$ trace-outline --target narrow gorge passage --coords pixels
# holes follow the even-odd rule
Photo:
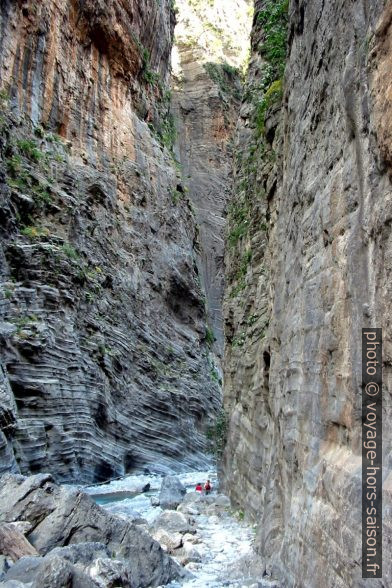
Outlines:
[[[162,518],[164,511],[159,506],[159,499],[162,477],[154,475],[135,475],[103,485],[84,488],[98,503],[117,516],[137,521],[139,525],[145,525],[156,539],[160,541],[176,560],[186,564],[185,568],[191,571],[191,575],[168,585],[172,588],[199,588],[204,585],[210,588],[245,588],[259,586],[257,580],[261,573],[257,556],[253,549],[255,532],[255,528],[244,521],[242,512],[235,512],[230,508],[229,499],[215,491],[218,483],[216,473],[210,471],[179,474],[178,478],[187,490],[184,501],[180,506],[180,516],[187,515],[190,523],[187,529],[183,528],[184,520],[172,520],[167,532],[161,529],[170,523]],[[194,491],[197,482],[208,478],[212,480],[214,491],[210,496],[199,496]],[[276,588],[273,582],[267,579],[263,583],[264,588]],[[148,491],[142,491],[148,484]],[[177,523],[177,532],[173,529]]]
[[[197,259],[202,287],[205,291],[207,315],[210,334],[214,341],[214,350],[220,365],[223,353],[224,335],[223,329],[224,249],[226,215],[233,184],[232,169],[234,136],[241,102],[244,72],[249,51],[252,5],[249,0],[230,0],[226,2],[189,2],[182,0],[176,4],[178,10],[172,59],[173,75],[173,115],[176,122],[177,136],[175,151],[180,162],[184,179],[195,213],[195,217],[199,230],[199,247]]]
[[[35,473],[49,470],[59,482],[100,482],[146,468],[161,473],[201,467],[211,462],[212,444],[209,434],[221,410],[223,337],[222,308],[223,290],[224,218],[231,182],[231,154],[228,146],[236,123],[241,91],[239,66],[243,64],[250,27],[249,2],[217,3],[179,3],[175,11],[171,2],[93,3],[63,3],[60,11],[48,0],[39,6],[6,2],[2,6],[1,92],[2,212],[2,336],[0,472]],[[236,33],[230,24],[233,9],[238,16]]]
[[[389,588],[392,584],[391,363],[392,149],[391,145],[392,47],[392,0],[39,0],[2,0],[0,4],[0,584],[7,588],[317,588]],[[362,344],[377,337],[377,400],[369,413]],[[375,498],[367,498],[364,472],[372,459]],[[212,479],[213,494],[194,487]],[[362,440],[373,433],[373,418],[378,430],[367,448]]]

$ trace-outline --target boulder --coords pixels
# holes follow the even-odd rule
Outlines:
[[[8,523],[12,526],[15,527],[18,531],[24,535],[28,534],[31,530],[32,528],[32,524],[28,521],[15,521],[17,522]]]
[[[22,557],[13,565],[10,568],[5,575],[4,578],[5,581],[11,580],[26,583],[34,581],[35,578],[39,572],[43,563],[43,557]]]
[[[150,499],[151,504],[153,507],[157,507],[160,506],[160,502],[158,497],[154,496],[153,495]]]
[[[69,562],[56,555],[53,555],[43,558],[37,574],[31,588],[96,588],[95,583],[86,575]]]
[[[181,504],[177,507],[177,511],[182,513],[186,515],[187,514],[191,515],[196,516],[200,515],[200,511],[195,505],[191,504]]]
[[[197,548],[192,544],[187,542],[183,544],[182,548],[176,551],[175,556],[182,566],[186,566],[190,563],[197,563],[201,562],[202,558],[201,554]]]
[[[192,534],[196,532],[195,528],[191,526],[187,517],[183,514],[177,511],[163,511],[157,518],[154,522],[152,526],[153,532],[162,529],[170,534],[177,532],[183,534],[188,533]]]
[[[59,556],[73,564],[78,564],[84,567],[89,566],[92,562],[98,558],[107,558],[113,555],[106,546],[105,544],[97,542],[85,542],[87,543],[74,544],[69,546],[53,548],[49,555],[54,555]]]
[[[187,558],[189,563],[190,562],[200,562],[202,558],[201,559],[201,554],[199,550],[193,544],[188,542],[184,542],[182,547],[183,553]]]
[[[8,582],[20,582],[23,587],[26,583],[30,588],[97,588],[92,580],[78,568],[68,561],[57,555],[48,554],[46,557],[23,557],[9,569],[4,577],[5,585],[8,586]]]
[[[193,504],[203,502],[207,499],[211,497],[207,496],[206,496],[198,492],[188,492],[184,497],[182,503],[187,505],[189,504]]]
[[[185,565],[185,568],[191,572],[198,571],[196,570],[200,569],[200,564],[195,562],[189,562],[189,563]]]
[[[214,497],[214,502],[215,506],[224,509],[228,508],[231,506],[230,499],[226,496],[222,494]]]
[[[170,554],[176,549],[182,546],[183,537],[181,533],[177,532],[173,533],[169,533],[163,529],[159,529],[152,534],[155,540],[159,542],[161,546],[164,545],[167,549]],[[189,533],[188,536],[193,537]]]
[[[3,578],[3,577],[10,567],[12,566],[13,562],[12,560],[4,555],[0,555],[0,582]]]
[[[16,526],[11,524],[2,524],[0,527],[0,553],[11,558],[14,562],[24,556],[37,556],[39,555],[37,551],[26,538],[22,532],[20,532]]]
[[[196,544],[201,542],[200,538],[195,534],[191,534],[187,533],[184,535],[183,536],[183,542],[187,542],[189,543]]]
[[[178,506],[183,500],[186,493],[186,489],[177,476],[166,476],[162,482],[161,488],[159,496],[159,500],[161,508],[166,509],[170,509],[175,510]]]
[[[180,567],[167,555],[153,538],[141,528],[109,513],[96,504],[90,497],[79,490],[74,490],[55,484],[51,476],[42,474],[28,477],[8,474],[3,476],[0,491],[0,521],[9,522],[21,520],[31,521],[32,529],[28,535],[28,540],[41,555],[45,555],[55,548],[85,543],[97,542],[104,545],[115,557],[126,561],[132,585],[139,587],[148,586],[153,587],[168,583],[181,575]]]
[[[134,584],[132,583],[129,571],[123,561],[106,558],[104,559],[98,558],[87,570],[88,575],[94,580],[95,584],[101,588],[114,588],[120,586],[123,588],[133,588]]]

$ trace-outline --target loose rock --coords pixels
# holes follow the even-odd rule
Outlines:
[[[8,474],[3,477],[0,492],[0,519],[8,521],[29,520],[34,527],[27,537],[37,551],[43,555],[47,554],[56,547],[64,547],[68,544],[69,561],[78,561],[78,549],[83,552],[84,561],[90,561],[94,550],[102,550],[102,544],[112,553],[125,561],[131,580],[135,586],[157,586],[168,582],[176,578],[181,574],[181,570],[171,558],[167,556],[156,541],[139,527],[112,515],[97,505],[84,493],[59,486],[54,483],[50,475],[40,475],[25,477]],[[31,571],[38,565],[33,558],[28,558]],[[77,548],[73,544],[87,544],[91,545]],[[92,547],[90,542],[99,542],[99,547]],[[180,513],[170,512],[166,513],[183,517]],[[8,576],[12,569],[7,574],[7,579],[19,579]],[[185,520],[184,530],[188,527]]]
[[[18,529],[17,526],[9,524],[4,524],[0,526],[0,552],[4,555],[9,557],[14,561],[15,561],[24,556],[39,556],[38,552]]]
[[[167,511],[160,514],[155,521],[152,526],[153,530],[163,529],[168,533],[182,533],[180,534],[190,533],[192,534],[196,532],[196,530],[189,522],[185,515],[177,511]]]
[[[153,538],[160,543],[161,546],[165,546],[170,554],[176,549],[182,546],[183,539],[181,533],[178,532],[170,534],[163,529],[159,529],[152,534]]]
[[[159,496],[159,500],[161,508],[166,509],[176,509],[183,500],[186,493],[186,489],[181,482],[176,476],[168,476],[163,479],[161,489]]]

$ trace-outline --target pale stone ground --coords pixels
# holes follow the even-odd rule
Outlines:
[[[89,493],[107,494],[125,492],[138,492],[145,484],[150,483],[150,492],[121,500],[115,497],[113,502],[101,503],[110,511],[125,518],[142,518],[146,520],[151,533],[164,544],[168,544],[168,551],[192,573],[192,577],[181,582],[169,584],[171,588],[197,588],[201,587],[216,588],[226,587],[239,588],[246,587],[277,586],[274,582],[262,577],[262,570],[253,549],[254,529],[252,525],[241,519],[241,513],[232,512],[227,498],[215,491],[208,497],[199,497],[193,490],[197,482],[210,478],[217,487],[216,475],[212,472],[192,472],[178,476],[188,489],[184,501],[176,511],[164,511],[159,507],[151,506],[151,497],[157,498],[162,478],[158,476],[131,476],[104,486],[88,488]],[[170,524],[162,522],[160,515],[164,512],[169,514]],[[184,525],[190,524],[193,533],[185,533]],[[182,540],[182,547],[171,549]],[[182,533],[176,530],[176,524]]]

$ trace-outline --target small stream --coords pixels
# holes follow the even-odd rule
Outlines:
[[[221,588],[225,586],[235,588],[262,586],[250,572],[255,556],[252,547],[254,536],[254,528],[227,510],[216,516],[204,511],[194,517],[197,535],[200,540],[197,546],[201,556],[201,563],[190,563],[187,567],[194,576],[190,579],[170,583],[170,588]],[[152,507],[151,497],[158,496],[163,476],[150,474],[152,475],[133,475],[102,485],[84,488],[84,491],[91,495],[99,505],[116,515],[128,520],[137,521],[144,518],[150,526],[162,511],[161,507]],[[197,483],[210,479],[215,490],[218,485],[216,472],[212,471],[198,472],[194,471],[177,475],[188,491],[193,491]],[[150,488],[143,492],[148,483]]]

